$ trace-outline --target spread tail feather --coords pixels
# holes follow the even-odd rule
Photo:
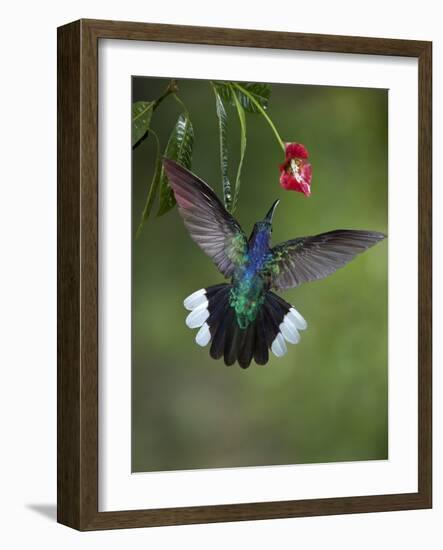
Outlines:
[[[275,356],[282,357],[287,351],[286,341],[295,345],[300,339],[299,331],[307,328],[306,322],[296,309],[276,294],[270,291],[266,293],[264,302],[255,319],[245,328],[239,327],[234,309],[228,304],[232,285],[228,284],[220,284],[196,291],[185,299],[184,305],[190,312],[186,319],[186,323],[189,328],[199,328],[195,340],[197,344],[203,347],[211,342],[210,353],[211,357],[215,359],[223,358],[227,366],[233,365],[237,361],[242,368],[248,368],[253,358],[258,365],[265,365],[269,360],[269,348]]]

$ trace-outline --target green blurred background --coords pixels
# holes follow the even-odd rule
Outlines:
[[[279,360],[270,353],[270,361],[264,368],[253,364],[246,370],[210,359],[208,349],[195,345],[195,332],[185,326],[184,298],[197,289],[223,281],[210,259],[190,240],[176,209],[163,216],[149,219],[141,236],[133,244],[133,360],[132,471],[149,471],[388,459],[387,285],[387,241],[382,242],[328,278],[284,293],[284,297],[302,313],[309,325],[297,346],[288,345],[288,354]],[[263,217],[275,198],[282,198],[274,219],[273,243],[339,228],[369,229],[387,232],[388,146],[388,95],[386,90],[273,84],[268,111],[284,140],[301,142],[307,146],[313,168],[312,197],[280,189],[278,164],[283,162],[283,153],[262,116],[247,114],[248,142],[236,218],[248,234],[254,222]],[[189,110],[195,133],[193,170],[221,194],[218,133],[214,96],[207,81],[179,80],[179,94]],[[155,141],[150,137],[133,151],[133,226],[135,234],[153,172],[155,152]],[[154,113],[151,123],[164,147],[181,107],[169,96]],[[133,101],[157,99],[168,83],[168,79],[133,77]],[[239,155],[239,128],[236,114],[231,108],[229,136],[233,180]]]

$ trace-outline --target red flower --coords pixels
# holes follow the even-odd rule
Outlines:
[[[312,165],[306,162],[309,155],[304,145],[296,143],[286,143],[285,155],[286,159],[284,163],[280,165],[280,183],[283,188],[287,190],[292,190],[303,193],[308,197],[311,193],[310,187],[312,176]]]

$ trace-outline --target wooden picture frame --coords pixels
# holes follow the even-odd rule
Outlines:
[[[91,530],[278,518],[430,508],[432,504],[432,434],[431,402],[432,264],[431,174],[432,164],[431,142],[432,138],[431,82],[432,46],[431,42],[372,38],[322,35],[92,20],[80,20],[58,28],[58,522],[80,530]],[[418,169],[419,239],[419,265],[418,448],[418,492],[412,493],[223,505],[106,512],[98,512],[98,187],[98,43],[100,39],[132,40],[345,53],[418,58],[419,114],[419,165]]]

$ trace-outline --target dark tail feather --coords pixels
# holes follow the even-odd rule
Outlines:
[[[239,349],[243,340],[243,335],[244,331],[238,325],[235,315],[234,310],[230,308],[233,313],[232,320],[226,327],[226,332],[224,352],[224,361],[227,366],[233,365],[237,359]]]
[[[226,327],[232,323],[234,319],[234,312],[230,307],[221,319],[214,333],[210,350],[210,354],[213,359],[219,359],[223,356],[224,352],[226,332]]]
[[[201,327],[196,337],[197,345],[206,346],[211,340],[210,354],[212,358],[217,359],[224,357],[224,361],[227,366],[233,365],[237,361],[242,368],[248,368],[253,358],[257,364],[264,365],[268,362],[269,356],[268,348],[278,357],[283,356],[287,350],[286,342],[295,343],[299,341],[299,330],[306,329],[306,323],[299,313],[288,303],[272,292],[268,291],[265,296],[265,300],[255,320],[244,329],[239,327],[234,309],[228,304],[232,285],[226,284],[220,284],[197,291],[187,298],[184,303],[185,307],[191,311],[186,320],[187,325],[191,328]]]
[[[263,307],[263,326],[265,339],[267,348],[271,348],[271,346],[276,336],[279,332],[279,322],[276,318],[273,308],[270,303],[266,302]]]
[[[238,357],[237,357],[239,365],[243,368],[248,368],[251,362],[256,344],[256,332],[257,322],[254,322],[247,327],[243,332],[243,339],[238,351]]]
[[[255,337],[254,358],[255,362],[260,365],[265,365],[268,361],[269,356],[268,353],[268,346],[266,340],[265,331],[264,316],[263,307],[259,313],[256,320],[255,327]]]
[[[209,326],[212,337],[214,337],[217,330],[219,326],[225,318],[228,305],[229,292],[227,290],[219,293],[216,297],[216,299],[212,298],[209,301],[210,314],[208,318],[207,323]]]

